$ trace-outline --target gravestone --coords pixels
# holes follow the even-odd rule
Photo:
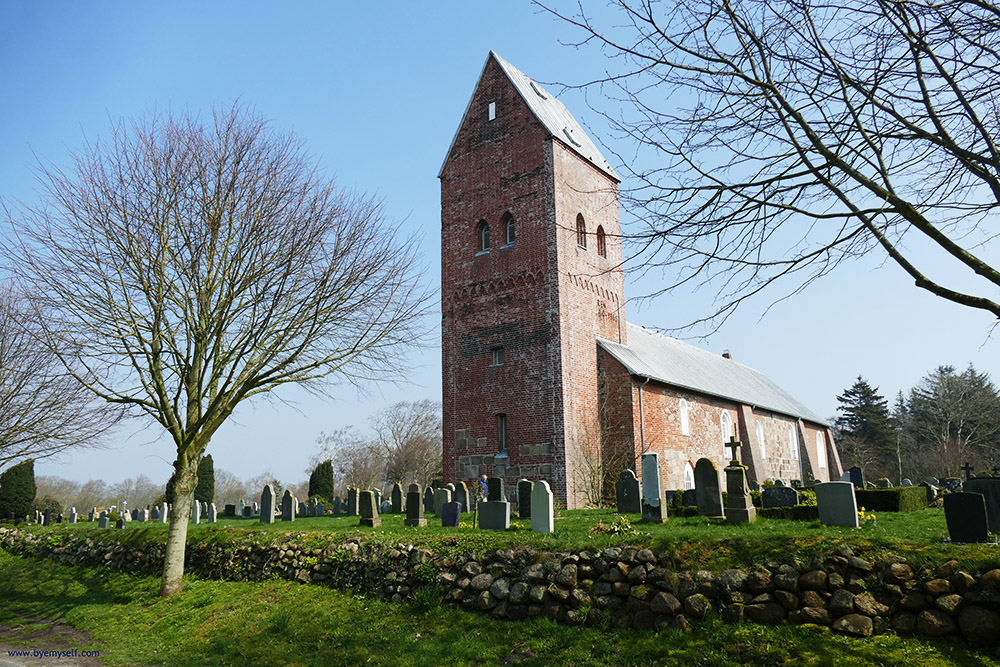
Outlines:
[[[273,524],[275,521],[275,494],[272,484],[266,484],[262,492],[260,504],[261,508],[260,515],[260,522],[266,524]]]
[[[925,497],[928,504],[934,502],[937,496],[938,490],[936,486],[929,484],[925,481],[919,484],[925,488]]]
[[[131,520],[138,520],[138,516],[139,510],[137,509],[133,509],[130,514],[131,518]]]
[[[94,511],[90,511],[92,512],[89,512],[87,521],[89,522],[93,522],[95,520],[96,512]]]
[[[901,483],[903,487],[907,487],[914,486],[914,485],[910,479],[906,478],[904,478]]]
[[[260,512],[260,506],[256,500],[253,504],[253,515],[255,516],[259,516]]]
[[[985,496],[979,493],[962,492],[945,495],[943,500],[946,522],[952,543],[985,543],[989,541],[988,515]]]
[[[315,510],[315,516],[321,517],[325,515],[325,505],[322,503],[317,503]]]
[[[391,502],[386,500],[382,500],[379,509],[380,514],[387,514],[392,513],[392,507]]]
[[[372,490],[374,496],[375,508],[380,507],[381,503],[381,498],[382,494],[380,490],[376,489]]]
[[[777,487],[781,487],[785,486],[785,485],[781,479],[777,479],[773,480],[773,486]]]
[[[643,476],[642,485],[642,522],[664,523],[667,519],[667,506],[662,487],[658,453],[648,453],[642,455],[641,463]]]
[[[400,483],[397,482],[393,484],[390,495],[391,513],[401,513],[403,510],[403,491]]]
[[[706,458],[701,458],[696,463],[694,472],[696,503],[699,515],[711,517],[720,517],[724,516],[721,490],[718,472],[712,461]]]
[[[442,508],[445,503],[452,502],[451,491],[446,488],[439,488],[435,490],[434,507],[434,513],[439,516],[441,516]]]
[[[798,493],[794,488],[773,486],[773,487],[764,489],[762,493],[762,505],[765,508],[778,507],[791,507],[797,505],[799,501]]]
[[[244,517],[244,509],[246,506],[244,499],[240,499],[236,509],[234,509],[234,512],[238,512],[237,516]],[[229,506],[227,504],[226,508],[227,514]]]
[[[846,481],[850,482],[851,480],[851,476],[850,471],[845,471],[841,476],[839,480],[837,481]]]
[[[464,481],[459,481],[455,486],[455,491],[452,498],[457,502],[461,504],[462,510],[466,512],[471,511],[472,505],[468,487]]]
[[[423,499],[420,484],[414,483],[409,485],[406,500],[406,517],[404,520],[404,526],[411,527],[421,527],[426,525],[426,520],[424,516],[424,508]]]
[[[547,482],[543,480],[534,482],[531,493],[531,530],[535,532],[543,532],[550,533],[554,532],[554,517],[553,494]]]
[[[454,483],[448,483],[444,485],[444,489],[445,488],[452,492],[452,496],[454,497],[454,495],[456,488]]]
[[[69,524],[76,524],[78,520],[78,514],[75,507],[71,507],[69,515]]]
[[[342,509],[342,500],[340,496],[335,496],[333,503],[333,514],[336,516],[340,516]]]
[[[687,507],[697,507],[697,496],[696,489],[685,489],[681,491],[682,495],[682,506]]]
[[[125,524],[126,522],[124,518],[124,514],[118,518],[115,524],[115,528],[118,529],[123,529],[125,528]]]
[[[360,493],[359,497],[360,525],[373,528],[381,526],[381,518],[379,517],[375,492],[371,490],[365,490]]]
[[[52,517],[51,516],[52,513],[50,508],[46,507],[43,514],[42,523],[43,526],[50,526]]]
[[[243,515],[242,508],[237,514],[237,506],[234,504],[226,504],[224,507],[223,516],[230,517],[242,517]]]
[[[429,487],[424,491],[423,503],[425,512],[429,512],[433,513],[435,504],[434,502],[435,498],[435,491],[434,487]]]
[[[245,518],[252,518],[254,515],[254,508],[248,505],[244,506],[242,515],[241,516]]]
[[[725,514],[727,521],[734,524],[749,523],[755,522],[756,516],[756,509],[753,505],[750,495],[750,487],[746,475],[746,467],[738,463],[732,464],[725,468],[727,482],[727,492]]]
[[[281,510],[282,520],[286,522],[294,521],[296,517],[295,512],[295,506],[294,497],[288,489],[286,489],[281,500]]]
[[[310,498],[306,507],[306,512],[308,517],[313,517],[317,516],[316,511],[317,502],[315,498]]]
[[[458,527],[459,525],[461,512],[461,504],[455,501],[450,501],[443,504],[441,510],[442,527]],[[448,489],[444,489],[444,491],[449,491]]]
[[[517,485],[518,511],[520,519],[530,518],[532,507],[532,493],[533,483],[525,479],[520,479]]]
[[[164,523],[168,522],[169,518],[169,505],[165,502],[160,505],[160,509],[159,513],[158,518],[160,522]]]
[[[942,479],[942,486],[946,489],[951,492],[956,492],[962,489],[962,479],[951,477],[953,478]]]
[[[207,519],[208,523],[216,523],[218,519],[217,507],[215,503],[210,503],[207,515]]]
[[[854,488],[862,489],[866,488],[864,476],[861,467],[856,466],[849,469],[847,473],[849,476],[849,481],[856,487]]]
[[[358,488],[350,488],[348,492],[347,509],[346,515],[349,517],[358,516]]]
[[[939,479],[935,477],[928,477],[923,480],[924,483],[935,486],[939,486],[941,483]]]
[[[859,524],[858,514],[853,483],[837,482],[818,483],[814,488],[816,495],[820,522],[826,525],[857,528]]]
[[[965,462],[961,468],[966,474],[966,480],[973,479],[974,477],[973,473],[974,469],[972,465],[968,462]]]
[[[803,488],[802,481],[798,479],[792,479],[790,484],[793,489],[800,490]]]
[[[498,477],[490,477],[487,482],[487,500],[479,505],[479,528],[489,530],[507,530],[510,526],[510,503],[505,500],[503,479]]]
[[[63,523],[63,521],[64,517],[62,513],[59,513],[56,518],[55,523],[59,524]]]
[[[876,488],[891,488],[891,482],[886,478],[881,478],[876,481]]]
[[[100,516],[98,523],[100,528],[105,529],[109,528],[109,520],[107,516]]]
[[[145,509],[141,511],[141,513],[142,519],[140,520],[147,522],[152,520],[151,511],[152,510],[146,509]]]
[[[616,486],[616,491],[617,511],[622,514],[627,513],[641,513],[641,497],[639,491],[639,483],[634,471],[627,469],[620,473]]]
[[[983,494],[985,503],[989,532],[1000,533],[1000,478],[989,477],[971,479],[965,482],[964,489],[965,493]]]
[[[192,509],[191,520],[196,524],[200,524],[201,516],[201,505],[198,501],[194,501]]]

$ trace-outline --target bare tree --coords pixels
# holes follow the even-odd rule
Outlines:
[[[322,433],[317,440],[318,452],[310,461],[310,471],[318,463],[328,459],[332,461],[334,474],[334,488],[345,494],[349,487],[365,489],[381,484],[385,477],[384,460],[379,454],[372,439],[363,435],[354,426],[347,426],[335,430],[328,434]]]
[[[442,455],[442,415],[440,403],[426,399],[412,402],[401,402],[382,410],[372,417],[371,425],[376,435],[375,446],[384,460],[385,478],[386,483],[398,482],[404,485],[414,481],[424,485],[441,475]]]
[[[170,434],[175,446],[176,505],[171,516],[161,588],[164,597],[181,592],[186,534],[198,464],[215,432],[242,402],[292,382],[322,393],[333,380],[363,382],[396,370],[403,351],[421,338],[427,297],[414,261],[415,245],[387,222],[377,202],[339,190],[319,173],[294,136],[275,131],[258,115],[235,106],[212,114],[207,123],[189,115],[155,115],[114,126],[109,141],[85,146],[68,173],[48,163],[38,167],[44,202],[22,206],[16,217],[20,276],[37,290],[36,306],[50,313],[45,333],[55,348],[71,350],[91,374],[76,376],[98,396],[157,422]]]
[[[32,316],[30,306],[12,288],[0,288],[0,470],[29,458],[38,459],[57,455],[70,447],[98,445],[101,436],[117,422],[118,411],[99,401],[67,371],[60,359],[65,347],[52,351],[45,344],[41,320]]]
[[[596,20],[578,4],[576,13],[548,10],[582,30],[583,42],[598,46],[612,59],[605,78],[583,85],[598,90],[614,109],[603,112],[632,155],[620,158],[627,175],[622,201],[640,223],[632,239],[639,266],[662,268],[669,278],[664,291],[681,284],[709,285],[717,291],[716,311],[699,321],[722,322],[743,300],[782,280],[792,294],[847,259],[875,252],[902,268],[918,287],[955,303],[1000,315],[1000,271],[989,263],[996,252],[995,216],[1000,197],[1000,9],[994,3],[962,0],[934,3],[923,0],[846,0],[833,4],[816,0],[696,0],[658,3],[651,0],[611,0],[614,16]],[[955,277],[944,277],[942,268],[949,264]]]

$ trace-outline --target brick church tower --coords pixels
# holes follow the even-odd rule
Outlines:
[[[556,496],[572,508],[580,504],[581,476],[600,444],[598,405],[597,337],[627,345],[617,175],[563,104],[538,84],[491,51],[441,169],[442,227],[442,312],[444,481],[474,481],[484,474],[504,477],[509,486],[521,478],[548,480]]]

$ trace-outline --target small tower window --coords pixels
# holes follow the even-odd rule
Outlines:
[[[585,249],[587,248],[587,243],[586,224],[582,215],[583,214],[578,214],[576,221],[577,241],[578,246]]]
[[[598,226],[596,233],[597,239],[597,249],[599,256],[607,258],[606,238],[603,226]]]
[[[496,415],[498,439],[500,444],[500,452],[507,452],[507,416],[503,414]]]
[[[682,435],[686,436],[690,436],[690,429],[689,410],[688,405],[685,399],[680,399],[679,404],[679,408],[681,431]]]
[[[488,121],[493,121],[496,117],[496,102],[490,102],[488,105]]]
[[[491,349],[491,366],[502,366],[504,363],[504,351],[502,347],[495,347]]]
[[[478,252],[482,253],[489,252],[490,248],[490,237],[489,226],[485,220],[481,220],[478,225],[477,238]]]
[[[504,217],[505,241],[505,245],[513,245],[515,242],[515,222],[514,218],[510,213],[506,213]]]

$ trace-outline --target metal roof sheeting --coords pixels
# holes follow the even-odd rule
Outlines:
[[[630,373],[680,388],[725,399],[798,418],[826,426],[826,421],[807,408],[761,373],[744,365],[676,339],[657,333],[628,322],[627,329],[628,346],[598,337],[598,344],[622,364]]]

